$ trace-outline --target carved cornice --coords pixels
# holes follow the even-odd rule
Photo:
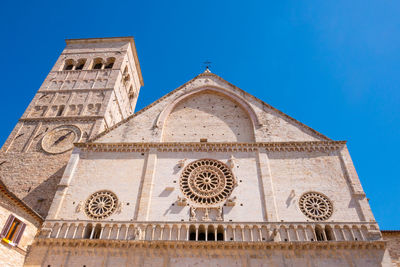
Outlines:
[[[311,152],[316,151],[323,152],[339,150],[346,144],[346,141],[312,141],[308,142],[268,142],[246,143],[200,143],[196,142],[190,143],[172,143],[168,142],[152,143],[75,143],[75,146],[83,151],[104,152],[144,152],[154,148],[161,152],[243,152],[251,152],[260,150],[271,151],[285,151],[283,152],[292,151],[304,151]]]
[[[20,118],[19,121],[24,122],[36,121],[51,122],[55,122],[82,121],[95,121],[99,119],[103,119],[103,116],[99,116],[97,115],[95,116],[75,116],[55,117],[47,117],[27,118]]]
[[[78,73],[89,72],[110,72],[114,69],[83,69],[81,70],[58,70],[52,71],[49,73],[64,74]],[[78,54],[74,52],[70,54]],[[102,53],[104,54],[104,52],[99,52]]]
[[[85,88],[78,89],[80,88],[75,88],[73,89],[55,89],[57,90],[49,89],[41,89],[37,92],[40,93],[46,94],[53,93],[60,93],[79,92],[91,92],[108,91],[112,91],[115,89],[111,88],[93,88],[87,89],[89,88],[83,89]]]
[[[152,249],[209,249],[213,250],[218,249],[240,250],[244,249],[251,250],[267,250],[274,249],[289,250],[298,249],[302,250],[323,249],[356,249],[360,250],[369,249],[386,249],[386,241],[321,241],[317,242],[313,241],[281,242],[251,242],[213,241],[208,241],[204,242],[198,241],[157,241],[127,240],[71,239],[54,239],[50,238],[46,239],[42,239],[36,238],[34,242],[33,246],[41,246],[75,248],[124,248],[128,249],[132,248],[141,249],[139,248]]]

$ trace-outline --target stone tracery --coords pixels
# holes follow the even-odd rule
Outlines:
[[[88,217],[95,219],[103,219],[109,217],[117,208],[118,204],[118,200],[115,194],[109,191],[98,191],[93,194],[86,200],[85,207],[85,212]]]
[[[180,180],[180,186],[184,195],[192,201],[200,204],[209,205],[215,204],[221,202],[230,196],[235,185],[235,179],[230,169],[224,164],[216,160],[208,159],[201,159],[203,160],[198,160],[191,163],[183,170]]]
[[[303,213],[309,218],[316,221],[322,221],[326,220],[331,216],[333,211],[333,207],[331,201],[324,195],[320,193],[314,192],[307,192],[300,197],[299,204],[300,208]]]

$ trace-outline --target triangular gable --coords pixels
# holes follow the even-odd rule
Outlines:
[[[299,141],[321,141],[332,140],[327,137],[298,121],[259,99],[226,81],[220,77],[209,72],[205,72],[197,76],[191,80],[157,100],[151,104],[91,139],[87,142],[111,143],[126,142],[161,142],[163,122],[166,118],[174,105],[189,94],[203,90],[209,90],[228,95],[233,101],[237,102],[247,110],[254,126],[255,136],[255,142],[276,142]]]

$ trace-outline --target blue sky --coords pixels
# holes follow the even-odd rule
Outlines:
[[[377,1],[235,1],[99,1],[49,1],[3,2],[0,17],[2,63],[0,69],[3,102],[0,108],[1,113],[0,140],[3,143],[24,111],[64,47],[66,38],[110,37],[115,36],[134,36],[144,79],[145,86],[141,88],[137,111],[203,71],[203,61],[212,60],[212,71],[232,83],[322,133],[335,140],[347,140],[350,152],[375,216],[382,229],[400,229],[399,195],[400,191],[398,154],[400,130],[400,1]]]

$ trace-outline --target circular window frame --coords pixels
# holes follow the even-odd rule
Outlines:
[[[179,182],[181,191],[188,200],[197,204],[208,206],[218,204],[228,199],[236,185],[236,180],[232,171],[227,165],[220,161],[213,159],[206,158],[202,159],[196,160],[188,164],[182,171]]]
[[[99,220],[104,219],[109,217],[116,211],[119,201],[116,195],[116,194],[109,190],[99,190],[90,195],[86,200],[84,209],[85,213],[88,217],[92,219]],[[108,196],[110,201],[110,207],[106,210],[100,214],[95,212],[95,209],[99,209],[103,207],[94,207],[95,204],[96,206],[95,200],[102,196]]]
[[[299,199],[299,206],[300,210],[306,217],[315,221],[325,221],[329,219],[333,214],[333,203],[326,195],[319,192],[314,191],[310,191],[302,194],[302,195]],[[321,203],[324,203],[326,210],[321,212],[320,207]],[[314,201],[310,202],[313,197]],[[311,206],[314,202],[314,207]],[[322,214],[315,214],[320,213]]]

